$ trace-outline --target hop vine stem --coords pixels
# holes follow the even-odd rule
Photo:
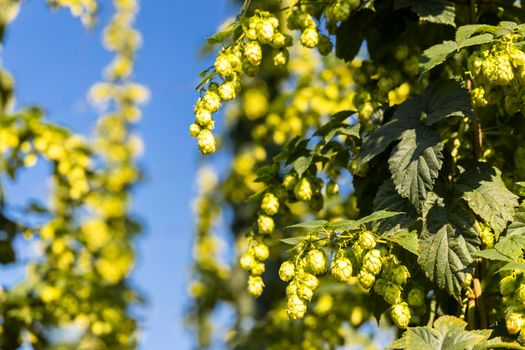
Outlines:
[[[483,298],[483,292],[480,281],[481,277],[481,268],[482,263],[479,259],[473,272],[473,283],[472,281],[474,296],[474,303],[469,305],[468,310],[474,305],[477,312],[479,325],[482,329],[488,328],[487,314]],[[477,164],[481,158],[482,144],[482,131],[479,119],[476,117],[472,119],[472,124],[474,136],[474,159]],[[477,7],[476,0],[469,0],[469,23],[474,25],[477,21],[476,8]],[[473,80],[469,77],[466,83],[466,87],[469,91],[473,89]],[[474,327],[473,321],[469,316],[468,320],[471,327]]]

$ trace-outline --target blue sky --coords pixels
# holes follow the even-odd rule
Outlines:
[[[164,350],[191,348],[193,338],[184,330],[182,322],[184,308],[187,303],[186,287],[190,274],[192,231],[191,200],[195,193],[195,178],[199,157],[195,142],[187,134],[196,93],[193,88],[198,81],[198,72],[211,64],[210,58],[204,59],[198,57],[198,51],[205,38],[214,32],[223,19],[235,14],[236,9],[226,0],[201,0],[193,1],[169,0],[144,0],[137,24],[144,36],[144,45],[139,54],[135,78],[149,87],[153,97],[144,110],[144,117],[137,129],[145,140],[146,152],[141,161],[146,171],[146,180],[136,194],[133,206],[144,222],[145,234],[138,242],[139,261],[132,280],[150,302],[144,311],[142,349]],[[49,119],[72,128],[77,132],[90,133],[96,117],[85,98],[88,88],[101,77],[101,72],[111,57],[100,45],[100,25],[92,32],[88,32],[67,11],[51,12],[41,0],[29,0],[23,5],[19,16],[9,29],[5,47],[1,54],[5,68],[15,75],[18,106],[38,105],[44,108]],[[26,186],[17,185],[10,193],[18,200],[29,197],[45,197],[45,188],[40,180],[46,169],[41,167],[31,174],[24,174],[22,181]],[[110,14],[109,1],[103,1],[102,20]]]

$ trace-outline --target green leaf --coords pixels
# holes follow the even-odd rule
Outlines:
[[[336,57],[340,58],[348,62],[353,60],[359,51],[362,43],[373,20],[375,15],[374,11],[368,9],[364,9],[355,13],[338,27],[336,33],[336,38],[335,51]]]
[[[472,349],[473,346],[484,342],[492,335],[492,330],[479,330],[469,331],[465,330],[467,323],[461,319],[451,316],[443,316],[435,321],[433,328],[428,326],[424,327],[411,327],[404,333],[402,337],[394,342],[389,348],[397,349],[420,350],[459,350]]]
[[[441,44],[438,44],[426,49],[423,53],[420,64],[420,67],[423,73],[430,70],[436,66],[442,63],[453,53],[458,50],[458,44],[454,41],[445,41]]]
[[[402,132],[407,128],[399,120],[395,119],[374,130],[369,136],[365,138],[361,151],[359,164],[364,164],[366,163],[381,153],[394,141],[399,139]]]
[[[522,254],[523,249],[525,249],[525,208],[522,204],[519,209],[519,210],[514,216],[514,218],[510,225],[508,226],[506,236],[500,239],[498,243],[495,245],[495,249],[502,254],[508,256],[514,261],[518,259]]]
[[[421,211],[423,204],[427,197],[427,192],[432,190],[435,181],[441,168],[443,156],[442,153],[443,146],[438,135],[428,127],[421,126],[417,128],[404,131],[402,135],[402,139],[399,143],[393,150],[389,162],[389,167],[396,190],[403,198],[408,198],[418,211]]]
[[[381,221],[377,229],[384,236],[389,236],[392,232],[396,232],[400,230],[408,230],[417,218],[417,214],[412,204],[407,199],[402,197],[396,192],[395,187],[391,179],[387,179],[380,187],[375,197],[373,205],[375,210],[384,210],[394,212],[402,212],[403,214],[394,216]]]
[[[421,97],[421,108],[426,117],[425,122],[427,125],[431,125],[445,118],[453,116],[464,117],[473,117],[473,113],[471,103],[471,98],[467,90],[460,86],[459,83],[453,80],[443,80],[432,84],[425,90]]]
[[[512,220],[515,209],[518,205],[518,197],[507,189],[501,178],[501,173],[497,168],[489,166],[483,165],[466,170],[459,178],[454,189],[459,192],[460,197],[465,200],[473,211],[484,220],[490,224],[497,236],[504,230],[508,222]]]
[[[319,136],[323,137],[324,141],[327,142],[331,140],[335,136],[339,134],[343,134],[349,136],[353,136],[359,138],[359,134],[360,124],[350,125],[343,122],[355,112],[353,111],[342,111],[335,114],[330,118],[329,122],[319,127],[314,134],[314,136]]]
[[[465,40],[460,43],[458,43],[458,49],[476,45],[481,45],[490,42],[494,39],[494,35],[489,33],[484,33],[486,34],[480,34]]]
[[[296,245],[303,241],[308,237],[306,236],[295,236],[297,237],[292,237],[288,238],[280,239],[280,241],[286,244],[292,245]]]
[[[207,40],[208,44],[212,45],[221,43],[225,41],[231,37],[239,26],[241,24],[237,21],[228,26],[225,30],[217,33],[207,38]]]
[[[419,15],[421,21],[455,26],[455,6],[453,2],[445,0],[396,0],[394,3],[395,8],[411,7],[414,12]]]
[[[312,162],[312,157],[310,156],[299,156],[292,164],[292,165],[294,169],[297,173],[299,177],[301,177],[305,171],[309,168]]]
[[[456,42],[460,45],[462,45],[460,44],[471,37],[471,36],[484,27],[488,27],[486,25],[482,24],[468,24],[470,25],[465,25],[458,27],[455,38]]]
[[[290,228],[305,228],[314,229],[319,228],[323,226],[329,222],[325,220],[315,220],[313,221],[305,222],[292,225],[286,227],[287,229]]]
[[[512,270],[525,270],[525,262],[511,262],[505,265],[496,272],[500,272]]]
[[[402,212],[394,212],[382,210],[378,210],[367,216],[360,219],[356,220],[357,225],[363,225],[367,223],[373,222],[389,218],[403,214]]]
[[[475,256],[484,258],[489,260],[502,261],[512,261],[512,259],[498,251],[497,249],[491,248],[492,249],[488,249],[482,250],[476,253]]]
[[[473,216],[459,202],[456,201],[442,205],[435,204],[428,212],[419,245],[419,257],[418,261],[427,277],[459,301],[461,297],[461,291],[465,283],[469,266],[474,260],[472,255],[477,253],[480,242],[474,226],[476,222]]]
[[[413,231],[409,232],[405,231],[402,231],[386,237],[390,241],[396,243],[406,250],[418,256],[419,254],[419,244],[417,231]]]

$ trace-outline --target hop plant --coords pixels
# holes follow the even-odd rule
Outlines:
[[[271,216],[276,215],[279,209],[279,200],[276,195],[270,192],[267,192],[263,197],[261,204],[261,208],[267,215]]]
[[[311,184],[309,180],[305,177],[303,177],[295,184],[294,189],[294,193],[296,198],[301,201],[309,201],[312,197],[313,193]]]
[[[288,297],[287,308],[287,313],[290,319],[296,320],[301,319],[303,318],[307,310],[307,306],[305,301],[301,299],[298,295],[293,295]]]
[[[397,265],[392,268],[392,269],[391,273],[393,282],[399,285],[404,285],[410,277],[410,274],[406,266],[402,265]]]
[[[402,299],[401,298],[402,291],[399,285],[389,282],[384,286],[383,292],[385,301],[391,305],[395,305],[400,303]]]
[[[362,249],[367,250],[373,249],[376,245],[375,238],[371,231],[362,231],[359,236],[358,241],[358,243]]]
[[[288,63],[289,59],[289,54],[287,50],[280,50],[274,55],[273,60],[275,66],[284,66]]]
[[[279,269],[279,276],[281,280],[287,282],[291,280],[294,276],[295,272],[295,265],[290,261],[286,261],[281,264],[281,265]]]
[[[252,267],[250,271],[251,275],[258,276],[263,274],[265,270],[265,264],[259,261],[256,261]]]
[[[513,294],[516,289],[516,280],[515,276],[511,274],[503,278],[500,283],[500,292],[502,296],[508,296]]]
[[[268,259],[269,255],[269,249],[267,245],[262,242],[258,241],[254,244],[253,248],[253,252],[256,259],[260,261],[264,261]]]
[[[248,271],[249,271],[255,266],[256,262],[253,252],[250,250],[242,255],[239,260],[240,265],[243,270]]]
[[[203,105],[204,109],[212,113],[214,113],[218,111],[221,105],[221,101],[220,97],[216,92],[212,91],[208,90],[210,91],[207,91],[203,99]]]
[[[201,130],[200,126],[195,123],[190,125],[189,132],[191,137],[197,137],[199,134]]]
[[[393,305],[391,309],[391,315],[392,319],[396,325],[400,328],[407,328],[410,322],[411,318],[411,312],[409,307],[407,303],[405,302],[395,305]]]
[[[270,234],[274,231],[275,225],[275,223],[272,217],[265,215],[260,214],[257,220],[258,233],[263,234]]]
[[[293,174],[289,173],[291,174],[287,174],[284,176],[282,184],[284,188],[285,188],[288,190],[292,190],[296,184],[297,182],[297,177]]]
[[[368,251],[365,255],[363,259],[363,268],[367,271],[374,275],[378,275],[382,268],[381,253],[379,250],[375,249]]]
[[[252,66],[257,66],[261,63],[262,57],[262,50],[260,44],[256,41],[251,41],[247,43],[246,42],[244,49],[244,56],[249,64],[254,65]]]
[[[353,271],[351,262],[347,257],[341,256],[342,257],[337,257],[332,261],[331,266],[331,271],[333,275],[338,281],[343,282],[348,282],[350,279]]]
[[[306,256],[306,261],[308,270],[315,275],[323,273],[327,270],[328,266],[328,261],[326,253],[324,251],[317,249],[313,249],[308,252]]]
[[[333,47],[332,41],[331,41],[329,37],[323,34],[321,34],[318,41],[317,48],[320,54],[324,56],[327,56],[332,51]]]
[[[360,270],[357,276],[359,282],[363,288],[368,289],[369,289],[374,285],[375,279],[375,275],[365,270]]]
[[[511,312],[507,315],[506,320],[506,325],[507,329],[510,334],[516,334],[521,331],[524,327],[525,323],[523,317],[524,316],[520,313],[515,312]]]
[[[300,39],[301,44],[305,47],[309,48],[313,48],[316,47],[319,42],[319,35],[316,27],[307,27],[302,33]]]
[[[198,145],[200,150],[202,154],[210,154],[215,152],[216,150],[216,143],[215,139],[213,135],[210,130],[204,129],[199,132],[199,133],[197,137],[198,141]]]
[[[248,281],[248,291],[251,295],[255,297],[259,297],[262,293],[265,285],[261,277],[259,276],[249,276]]]
[[[232,82],[224,82],[218,89],[218,93],[222,101],[229,101],[235,98],[236,97],[236,93],[235,84]]]
[[[407,302],[410,306],[417,307],[424,305],[425,299],[425,294],[423,289],[419,287],[415,287],[409,290],[407,297]]]
[[[267,44],[271,43],[274,37],[275,32],[275,28],[269,20],[265,19],[259,21],[256,27],[257,37],[258,41],[262,44]]]

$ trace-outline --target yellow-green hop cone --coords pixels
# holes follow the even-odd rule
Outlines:
[[[330,38],[323,34],[322,34],[320,35],[319,36],[319,42],[317,45],[317,49],[322,56],[326,56],[331,53],[334,46]]]
[[[347,282],[350,280],[353,270],[351,262],[348,258],[344,257],[338,257],[332,261],[331,266],[331,271],[333,275],[338,281],[343,282]]]
[[[287,50],[280,50],[274,55],[273,60],[274,65],[280,67],[284,66],[288,63],[289,59],[289,54]]]
[[[257,33],[257,38],[260,43],[264,44],[268,44],[272,42],[275,33],[275,29],[271,22],[267,20],[261,20],[257,25],[256,29]]]
[[[342,0],[338,0],[326,8],[325,16],[329,19],[336,21],[344,21],[349,18],[352,9],[349,2]]]
[[[267,245],[266,245],[262,242],[258,241],[253,247],[253,250],[255,258],[260,261],[264,261],[268,259],[269,255],[269,249]]]
[[[200,126],[194,123],[192,124],[191,124],[189,128],[189,132],[191,137],[197,137],[199,134],[201,130]]]
[[[261,275],[264,273],[265,269],[265,264],[261,262],[257,262],[257,260],[250,271],[251,274],[256,276]]]
[[[386,283],[387,285],[388,281],[382,278],[380,278],[376,280],[374,286],[374,290],[377,294],[382,295],[384,294]]]
[[[358,280],[362,287],[366,289],[370,289],[373,285],[375,281],[375,275],[374,275],[369,272],[365,270],[360,270],[357,276]]]
[[[292,190],[297,182],[297,177],[293,174],[288,174],[286,175],[285,175],[282,183],[283,187],[284,187],[288,190]]]
[[[195,123],[204,128],[211,124],[212,120],[212,116],[209,110],[202,108],[198,108],[195,114]]]
[[[364,250],[368,250],[373,249],[376,245],[375,237],[374,236],[372,232],[368,231],[363,231],[359,234],[358,243]]]
[[[221,100],[219,95],[215,92],[211,91],[207,91],[203,99],[203,105],[204,109],[208,110],[209,112],[214,113],[218,111],[221,105]]]
[[[255,258],[252,252],[250,251],[245,253],[240,257],[239,262],[239,263],[242,269],[246,271],[250,271],[252,269],[256,262]]]
[[[386,302],[392,305],[394,305],[398,304],[402,301],[401,296],[401,288],[396,284],[389,282],[384,286],[383,292],[384,298]]]
[[[319,281],[315,275],[309,273],[305,273],[300,275],[300,282],[304,285],[313,290],[314,290],[318,287],[319,283]]]
[[[281,280],[286,282],[291,280],[293,277],[295,273],[295,266],[292,262],[288,261],[284,261],[281,265],[279,269],[279,276]]]
[[[217,58],[214,64],[215,69],[218,74],[223,77],[227,77],[233,74],[234,70],[231,64],[230,60],[229,55],[228,55],[221,53]]]
[[[236,91],[235,84],[232,82],[226,82],[219,86],[218,91],[220,97],[222,101],[229,101],[235,98],[236,96]]]
[[[374,275],[378,275],[381,270],[382,266],[381,255],[380,251],[376,249],[375,249],[368,251],[365,255],[363,259],[364,263],[363,264],[364,269],[373,274]]]
[[[259,297],[262,293],[265,285],[261,277],[259,276],[249,276],[248,281],[248,291],[251,295],[255,297]]]
[[[213,153],[216,151],[216,141],[211,131],[204,129],[202,130],[201,130],[197,137],[199,149],[200,149],[201,153],[205,155]]]
[[[275,48],[280,49],[291,46],[293,42],[293,40],[291,36],[286,34],[280,33],[276,33],[273,38],[272,45]]]
[[[413,287],[409,292],[407,298],[407,302],[410,306],[417,307],[424,305],[425,301],[425,294],[423,289],[419,287]]]
[[[293,295],[288,298],[287,307],[287,313],[289,318],[291,319],[298,320],[303,318],[307,310],[307,306],[305,302],[298,296],[297,295]]]
[[[286,288],[286,294],[288,297],[292,296],[297,295],[297,290],[298,288],[296,283],[294,282],[296,281],[291,281]]]
[[[478,108],[479,107],[485,107],[488,103],[488,102],[485,98],[485,91],[482,87],[478,87],[471,90],[472,101],[474,106],[474,107]]]
[[[312,188],[310,181],[306,178],[302,178],[295,184],[294,189],[294,194],[297,199],[301,201],[309,201],[312,197],[313,193]]]
[[[397,265],[392,269],[391,274],[392,274],[391,278],[393,282],[399,285],[404,285],[410,277],[410,274],[406,266],[402,265]]]
[[[271,216],[276,215],[279,209],[279,201],[277,197],[273,193],[267,192],[263,197],[261,204],[261,208],[267,215]]]
[[[259,71],[259,66],[257,65],[252,64],[248,59],[244,59],[242,63],[242,67],[243,71],[246,75],[250,77],[254,77]]]
[[[297,22],[299,26],[299,28],[303,29],[312,28],[316,28],[316,24],[314,19],[310,14],[303,12],[299,12],[297,18]]]
[[[409,307],[407,303],[405,302],[404,302],[399,304],[392,306],[391,311],[391,315],[392,319],[396,325],[400,328],[407,328],[410,322],[411,316],[411,312]]]
[[[513,294],[516,289],[516,279],[514,275],[510,275],[503,278],[500,283],[500,294],[503,296],[508,296]]]
[[[317,29],[315,28],[307,27],[302,33],[300,37],[300,41],[303,46],[307,48],[313,48],[318,44],[319,40],[319,35]]]
[[[509,55],[511,59],[511,61],[514,67],[520,67],[524,65],[525,65],[525,53],[522,51],[518,49],[512,49]]]
[[[525,324],[523,317],[524,316],[520,313],[512,312],[507,315],[506,320],[506,325],[507,329],[510,334],[516,334],[522,330]]]
[[[258,220],[257,218],[258,232],[261,234],[270,234],[274,231],[275,225],[275,223],[272,217],[265,215],[259,215]]]
[[[316,275],[323,273],[327,270],[328,266],[328,259],[326,253],[321,250],[315,249],[308,252],[306,257],[307,267],[309,271]]]
[[[307,301],[311,301],[311,300],[313,296],[313,291],[312,289],[308,287],[303,285],[299,285],[297,289],[297,293],[300,298]]]
[[[246,42],[244,49],[244,56],[248,62],[252,65],[257,66],[261,63],[262,57],[262,51],[261,47],[259,43],[255,41],[251,41],[247,43]]]

